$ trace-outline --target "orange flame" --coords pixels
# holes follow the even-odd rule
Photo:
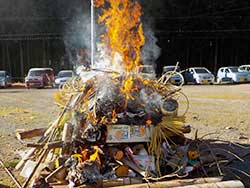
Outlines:
[[[115,57],[117,53],[121,56],[126,72],[136,72],[136,67],[140,65],[141,48],[145,42],[142,25],[140,18],[142,14],[141,7],[138,2],[132,2],[132,0],[105,0],[110,3],[110,8],[104,9],[103,11],[103,15],[100,16],[98,20],[99,23],[105,23],[106,27],[106,33],[102,35],[102,41],[110,51],[111,56],[113,65],[115,64]],[[104,6],[105,3],[104,0],[95,0],[95,4],[97,7]]]
[[[122,93],[124,93],[126,97],[126,100],[132,99],[133,101],[133,98],[131,94],[131,91],[135,90],[136,88],[133,87],[133,80],[132,76],[129,76],[125,81],[124,79],[123,85],[124,86],[120,89]]]
[[[116,110],[115,108],[112,112],[112,122],[116,123],[114,122],[116,122],[117,112],[116,114]]]

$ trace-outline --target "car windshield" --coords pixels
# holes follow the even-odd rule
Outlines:
[[[74,74],[70,71],[65,72],[67,71],[62,71],[64,72],[59,72],[58,75],[59,78],[66,77],[72,77],[73,75]]]
[[[154,70],[152,66],[144,66],[139,68],[139,72],[144,73],[154,73]]]
[[[175,69],[175,67],[164,67],[164,72],[174,71]],[[180,67],[178,66],[176,70],[178,73],[180,71]]]
[[[29,76],[44,76],[45,74],[45,70],[32,70],[34,71],[30,71],[28,75]]]
[[[5,72],[4,71],[0,71],[0,77],[5,77]]]
[[[234,73],[240,72],[238,70],[238,67],[232,67],[228,69],[232,70],[230,71]]]
[[[201,74],[209,73],[208,70],[201,68],[196,68],[195,71],[196,73]]]

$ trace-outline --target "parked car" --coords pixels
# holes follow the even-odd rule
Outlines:
[[[239,72],[247,72],[248,74],[248,82],[250,82],[250,65],[241,65],[239,68]]]
[[[184,77],[185,83],[189,83],[202,84],[213,84],[215,78],[214,76],[207,68],[203,67],[192,67],[188,69],[184,72]]]
[[[59,72],[56,77],[55,81],[55,85],[56,87],[60,87],[64,84],[71,78],[73,77],[74,73],[72,70],[63,70]]]
[[[138,66],[137,71],[137,73],[141,75],[142,77],[150,79],[156,79],[156,76],[154,67],[151,65],[140,65],[142,66]]]
[[[55,76],[54,72],[52,68],[33,68],[29,70],[28,74],[25,78],[25,86],[28,88],[44,88],[45,86],[49,86],[54,87],[55,85]]]
[[[231,79],[233,83],[243,83],[249,81],[248,75],[250,74],[247,72],[241,72],[239,71],[239,67],[235,66],[231,66],[229,67],[222,67],[218,70],[217,77],[217,82],[220,83],[224,81],[226,80],[224,79]]]
[[[175,67],[177,66],[164,66],[163,69],[163,74],[166,80],[167,79],[170,77],[172,78],[169,79],[169,83],[173,84],[174,85],[181,85],[183,83],[184,79],[182,75],[183,74],[178,73],[180,72],[180,68],[179,66]],[[173,73],[173,71],[176,71],[176,73]]]
[[[10,86],[11,86],[12,80],[11,76],[10,75],[7,71],[1,70],[0,71],[0,87],[5,87],[3,88]]]

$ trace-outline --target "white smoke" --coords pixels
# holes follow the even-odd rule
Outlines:
[[[66,29],[66,33],[68,33],[64,36],[64,40],[66,51],[67,55],[68,54],[70,62],[76,67],[78,63],[79,65],[80,58],[78,53],[80,49],[85,49],[90,50],[90,33],[91,35],[90,26],[90,16],[86,14],[81,14],[83,15],[77,15],[72,21],[70,25]],[[87,55],[85,60],[89,62],[90,58],[89,55]]]
[[[147,24],[147,23],[143,25],[145,40],[145,44],[142,49],[141,56],[141,57],[143,64],[148,65],[152,65],[155,69],[156,65],[156,61],[159,57],[161,53],[161,49],[157,44],[158,39],[156,37],[152,28],[151,24]]]
[[[67,53],[70,61],[76,69],[82,62],[87,62],[90,66],[91,58],[91,19],[89,10],[88,10],[84,13],[79,12],[80,14],[76,15],[72,22],[66,30],[75,34],[70,35],[65,35],[64,40]],[[124,67],[121,54],[117,53],[114,58],[110,57],[109,49],[100,42],[100,37],[105,31],[105,25],[99,25],[97,22],[98,15],[100,10],[95,9],[95,38],[94,44],[95,46],[95,50],[94,63],[93,68],[100,69],[107,69],[111,71],[120,72],[124,72]],[[160,55],[161,49],[157,45],[157,39],[152,28],[153,24],[149,23],[143,23],[143,27],[145,38],[145,44],[141,50],[141,56],[142,64],[147,65],[151,65],[156,69],[156,61]],[[85,49],[87,52],[84,57],[79,55],[79,49]]]

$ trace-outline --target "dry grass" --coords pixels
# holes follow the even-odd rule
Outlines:
[[[35,121],[38,118],[39,114],[39,113],[26,109],[18,107],[0,107],[0,117],[10,122],[15,123],[21,123],[19,122],[26,123],[31,123]]]

